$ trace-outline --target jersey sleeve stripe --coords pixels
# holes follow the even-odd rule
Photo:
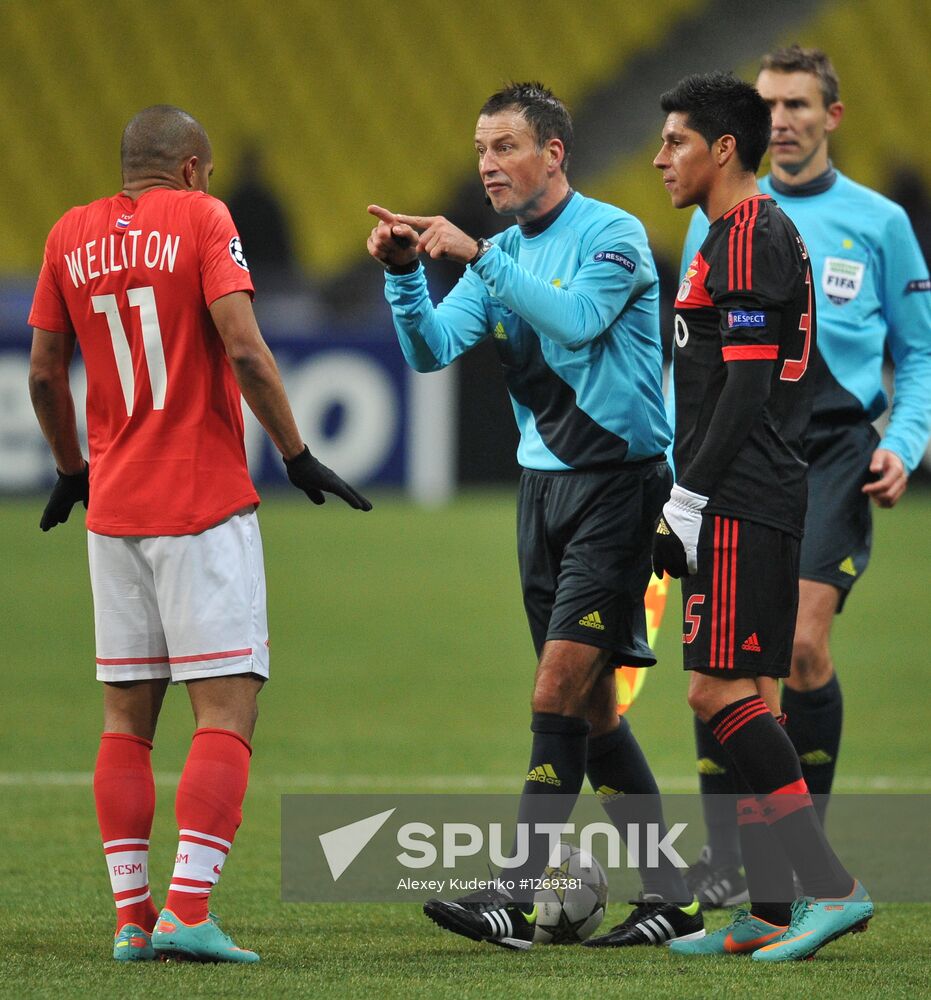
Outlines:
[[[724,362],[750,360],[777,360],[779,349],[779,345],[732,345],[722,347],[722,354]]]
[[[745,231],[744,227],[748,214],[749,205],[745,203],[740,205],[733,220],[729,237],[729,285],[730,291],[744,287],[743,263]]]
[[[737,207],[735,211],[729,236],[728,258],[729,290],[752,289],[752,260],[753,232],[758,214],[761,199],[753,198]]]
[[[759,212],[760,200],[755,198],[752,203],[752,208],[747,226],[746,249],[746,289],[752,289],[752,256],[753,232]]]
[[[736,284],[735,265],[736,259],[735,246],[737,230],[737,223],[740,217],[740,208],[738,208],[736,218],[732,222],[730,231],[728,237],[728,286],[732,291]]]

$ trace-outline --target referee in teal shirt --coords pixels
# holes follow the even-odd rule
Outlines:
[[[488,337],[498,353],[519,430],[518,555],[525,606],[538,660],[532,703],[532,750],[518,814],[518,824],[566,823],[586,775],[623,836],[629,823],[663,823],[656,783],[626,720],[617,716],[614,668],[621,664],[651,666],[656,660],[647,643],[643,597],[649,580],[651,533],[672,482],[664,454],[671,437],[662,399],[657,274],[643,226],[630,214],[572,191],[566,172],[572,145],[572,122],[562,102],[539,83],[514,84],[489,98],[481,110],[474,137],[480,175],[489,201],[497,213],[515,217],[516,224],[490,240],[472,238],[444,218],[396,214],[374,205],[368,210],[379,220],[368,241],[369,253],[386,268],[386,293],[404,358],[417,372],[436,372]],[[424,912],[441,926],[470,938],[523,950],[533,942],[533,893],[520,893],[520,883],[541,876],[549,855],[547,837],[531,835],[492,890],[450,902],[428,900]],[[647,945],[704,933],[701,915],[678,870],[664,857],[659,868],[642,868],[643,896],[626,921],[597,942],[614,946]],[[419,254],[464,264],[465,275],[439,305],[432,304]]]

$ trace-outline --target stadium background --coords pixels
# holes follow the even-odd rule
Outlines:
[[[92,620],[79,518],[43,537],[35,527],[53,472],[28,404],[26,316],[47,230],[64,209],[119,188],[118,137],[129,115],[150,103],[177,103],[201,119],[214,142],[214,194],[231,196],[247,149],[261,150],[263,184],[284,208],[295,250],[284,266],[256,271],[259,319],[280,360],[311,446],[349,479],[372,490],[377,510],[364,518],[330,504],[320,512],[284,490],[278,464],[251,427],[250,459],[262,483],[276,682],[265,692],[245,824],[218,898],[237,934],[272,959],[255,995],[308,994],[308,968],[321,995],[482,995],[525,986],[528,981],[491,955],[477,974],[465,949],[434,936],[408,908],[381,915],[296,911],[277,902],[277,797],[283,791],[509,791],[526,760],[524,721],[532,666],[519,599],[513,551],[514,426],[492,352],[477,349],[444,377],[412,378],[400,367],[377,269],[364,252],[369,201],[416,213],[444,213],[478,235],[501,228],[482,203],[470,141],[475,114],[485,97],[509,79],[541,78],[568,101],[577,125],[577,147],[570,176],[576,188],[634,211],[644,222],[671,290],[688,213],[673,211],[651,164],[661,124],[657,95],[687,72],[730,67],[751,79],[760,51],[796,40],[825,47],[837,66],[848,113],[831,146],[835,165],[885,193],[913,191],[914,225],[928,234],[927,63],[931,34],[925,0],[780,1],[655,0],[647,6],[595,0],[584,3],[409,0],[403,7],[367,0],[326,3],[306,0],[265,7],[239,0],[216,5],[120,0],[1,0],[0,23],[0,497],[6,668],[0,681],[0,803],[8,823],[0,845],[0,916],[14,944],[0,952],[0,995],[119,995],[116,977],[99,961],[110,918],[88,787],[99,722],[99,693],[92,682]],[[927,579],[931,499],[917,480],[898,511],[877,516],[877,557],[840,622],[836,651],[847,693],[848,734],[837,783],[842,791],[929,792],[924,670],[928,633],[921,581]],[[632,717],[665,788],[674,791],[696,787],[673,615],[657,642],[660,660]],[[156,753],[161,802],[154,839],[171,851],[171,797],[191,726],[182,696],[170,697]],[[538,995],[595,995],[608,985],[601,970],[579,959],[541,957],[530,974]],[[660,956],[647,956],[626,977],[640,995],[707,995],[712,978],[671,976]],[[844,943],[835,948],[868,981],[877,970],[907,996],[931,962],[926,941],[918,963],[877,968],[878,953]],[[173,988],[188,993],[233,991],[222,971],[173,970]],[[67,891],[36,903],[32,875],[47,870]],[[456,278],[455,270],[436,264],[429,277],[437,295]],[[435,979],[415,963],[422,947],[444,971]],[[831,993],[830,962],[809,981]],[[153,888],[163,890],[168,868],[153,861]],[[358,969],[359,941],[374,964]],[[325,959],[306,946],[323,935]]]
[[[410,0],[401,18],[379,0],[285,3],[260,10],[245,0],[217,4],[8,0],[0,5],[0,128],[4,137],[0,228],[0,491],[29,491],[49,482],[45,452],[22,388],[26,314],[45,236],[63,209],[118,189],[118,137],[132,112],[154,102],[178,103],[203,121],[215,145],[214,193],[224,198],[236,192],[246,151],[259,150],[261,182],[287,218],[293,250],[281,264],[255,268],[260,319],[280,358],[312,445],[350,478],[394,486],[415,481],[422,496],[439,498],[457,483],[513,481],[515,433],[492,349],[478,348],[444,378],[409,377],[395,349],[379,271],[364,252],[370,202],[421,214],[445,213],[475,234],[488,234],[505,224],[483,205],[470,141],[475,114],[485,97],[509,79],[542,78],[567,100],[575,116],[578,137],[570,177],[579,189],[632,210],[645,222],[668,290],[678,284],[678,256],[689,213],[674,211],[652,165],[661,124],[657,96],[686,72],[727,67],[752,77],[759,52],[773,44],[795,39],[825,45],[836,63],[848,112],[831,145],[835,163],[854,178],[886,192],[899,193],[909,179],[926,193],[931,177],[921,121],[931,30],[923,0],[755,3],[735,0],[662,0],[646,5],[590,0],[576,10],[554,2],[462,3]],[[261,480],[281,483],[281,469],[254,424],[250,428],[250,458]],[[429,276],[438,295],[457,278],[455,267],[436,265]],[[930,205],[912,198],[916,225],[928,239]],[[257,259],[261,248],[244,234],[246,256]]]

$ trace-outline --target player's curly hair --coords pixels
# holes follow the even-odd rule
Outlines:
[[[763,56],[761,60],[760,69],[783,73],[802,72],[809,73],[817,78],[822,94],[825,108],[840,100],[839,79],[835,69],[828,56],[821,50],[813,48],[805,48],[796,43],[790,46],[778,49]]]
[[[753,86],[740,80],[731,73],[717,72],[708,74],[695,74],[682,79],[676,86],[662,95],[660,101],[662,110],[667,114],[676,112],[688,115],[688,126],[702,135],[709,145],[724,135],[734,135],[736,142],[737,155],[745,170],[755,173],[769,144],[771,132],[771,115],[768,106]]]
[[[573,123],[565,104],[542,83],[532,82],[511,83],[491,96],[480,109],[480,115],[491,115],[514,108],[518,109],[533,130],[538,150],[542,150],[543,146],[549,139],[556,138],[561,141],[565,151],[561,167],[564,174],[567,170],[573,143]]]

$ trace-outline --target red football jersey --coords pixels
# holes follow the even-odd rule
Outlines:
[[[154,188],[135,201],[121,194],[69,210],[49,234],[29,324],[53,332],[76,334],[87,372],[87,423],[90,452],[90,495],[86,526],[96,533],[119,536],[190,534],[200,532],[259,499],[246,465],[240,393],[208,308],[218,298],[236,291],[254,292],[233,219],[223,202],[202,193]]]

